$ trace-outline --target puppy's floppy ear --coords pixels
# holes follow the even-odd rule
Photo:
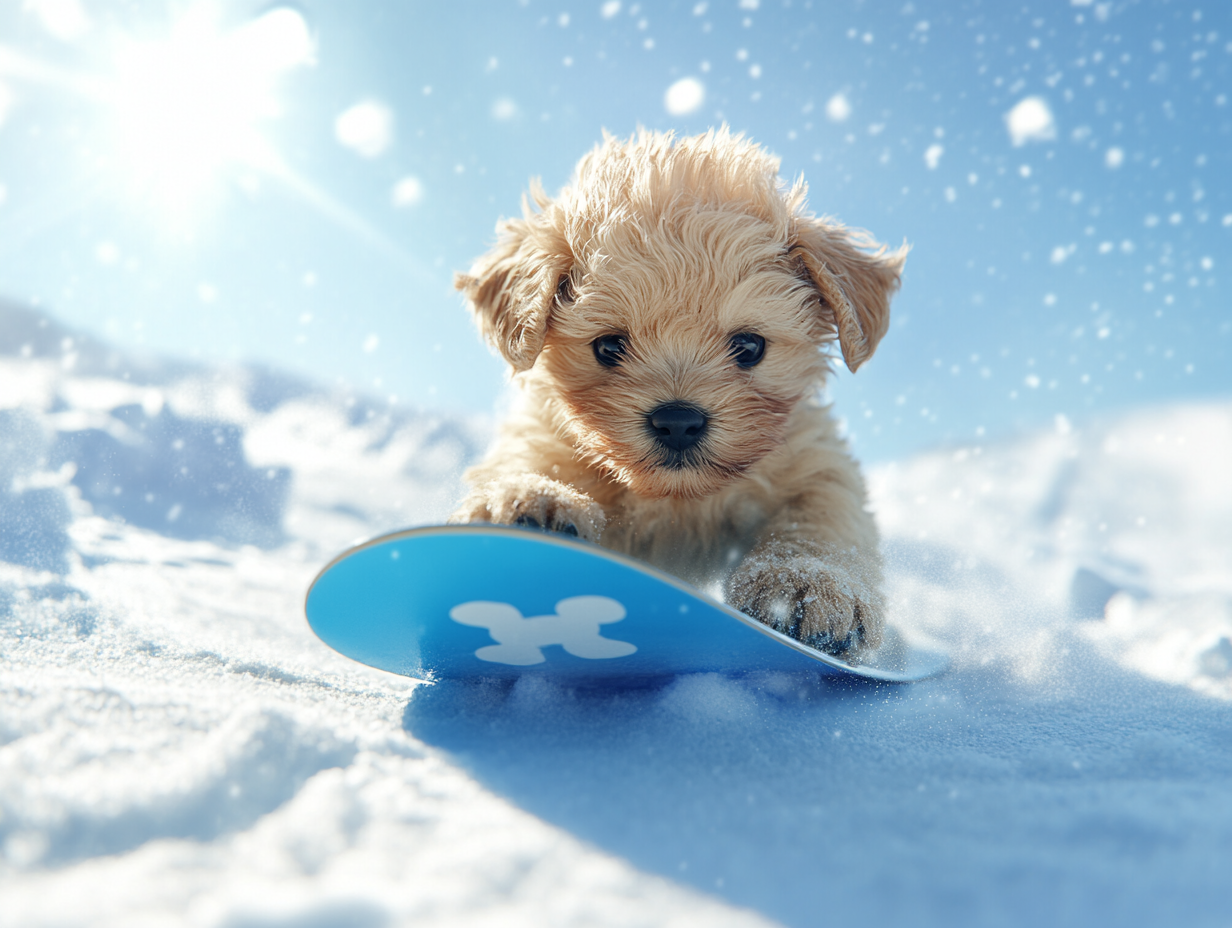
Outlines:
[[[820,295],[822,312],[826,323],[836,330],[846,365],[853,372],[871,356],[889,327],[889,299],[898,288],[908,246],[892,251],[874,241],[866,231],[849,229],[825,218],[796,217],[790,253],[797,256]]]
[[[535,212],[528,198],[523,197],[523,218],[503,220],[497,225],[498,241],[488,253],[477,260],[468,273],[455,275],[455,287],[466,295],[487,341],[501,353],[516,372],[530,370],[543,347],[550,314],[557,297],[558,289],[572,267],[572,257],[562,234],[552,226],[545,211]],[[531,195],[542,210],[552,204],[536,181],[531,184]]]

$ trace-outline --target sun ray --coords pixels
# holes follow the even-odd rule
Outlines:
[[[109,98],[104,82],[100,78],[75,72],[49,64],[0,43],[0,75],[24,81],[52,86],[69,91],[77,95],[104,102]]]
[[[55,88],[96,102],[104,108],[110,144],[106,158],[127,206],[145,208],[162,226],[190,226],[200,220],[205,203],[239,170],[269,177],[328,221],[362,240],[424,286],[440,286],[439,276],[322,188],[289,167],[261,130],[282,111],[276,91],[284,73],[314,63],[315,45],[302,15],[291,7],[275,7],[235,29],[221,26],[219,6],[207,0],[188,7],[161,39],[139,41],[121,33],[113,36],[113,67],[110,75],[89,74],[58,67],[0,43],[0,76]],[[74,185],[72,195],[27,208],[21,241],[67,218],[81,202],[100,196],[110,187],[95,165],[88,172],[91,183]],[[0,248],[6,250],[21,242],[2,241]]]
[[[355,235],[389,259],[422,284],[434,287],[441,286],[441,277],[422,261],[403,249],[368,223],[364,219],[309,180],[282,163],[269,165],[267,173],[293,193],[296,197],[341,228]]]

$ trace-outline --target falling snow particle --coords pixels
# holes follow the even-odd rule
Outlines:
[[[1120,167],[1124,160],[1124,150],[1118,147],[1110,147],[1105,154],[1105,165],[1111,169],[1116,169]]]
[[[851,114],[852,108],[847,98],[843,93],[840,92],[833,95],[828,101],[826,105],[826,113],[828,118],[835,122],[841,122],[846,120]]]
[[[620,0],[608,0],[600,6],[600,14],[603,19],[611,19],[618,15],[621,9],[621,4]]]
[[[379,345],[379,337],[375,334],[369,334],[365,339],[362,345],[362,350],[366,353],[370,354],[376,351]]]
[[[937,168],[944,152],[944,148],[941,144],[934,143],[928,147],[924,153],[924,160],[928,169],[933,170]]]
[[[80,0],[26,0],[25,7],[32,10],[38,17],[44,29],[54,37],[63,41],[72,41],[81,37],[91,28],[91,22]]]
[[[494,101],[490,110],[492,118],[502,122],[511,120],[518,114],[518,108],[516,102],[507,97],[502,97]]]
[[[705,88],[703,83],[694,77],[685,77],[672,84],[665,93],[664,105],[669,114],[676,116],[682,116],[693,112],[702,106],[705,100]]]
[[[402,208],[410,207],[419,203],[423,196],[423,187],[419,179],[413,176],[407,176],[396,182],[392,189],[391,196],[392,203],[395,207]]]
[[[368,100],[356,104],[343,112],[335,119],[335,134],[339,143],[366,158],[374,158],[384,153],[392,142],[393,132],[393,113],[387,106],[376,101]]]
[[[286,6],[276,6],[241,28],[237,34],[242,36],[245,44],[259,49],[263,66],[276,71],[286,71],[298,66],[316,64],[316,49],[314,39],[306,21],[301,13]]]
[[[1023,99],[1005,114],[1005,120],[1013,145],[1020,146],[1029,142],[1048,141],[1056,138],[1056,128],[1052,112],[1047,103],[1042,97],[1032,96]]]

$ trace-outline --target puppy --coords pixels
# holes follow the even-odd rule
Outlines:
[[[625,142],[609,136],[579,162],[571,182],[553,199],[534,180],[521,217],[500,222],[496,246],[456,279],[488,340],[511,365],[521,398],[486,458],[465,475],[472,489],[449,521],[517,524],[564,532],[639,558],[700,586],[723,591],[728,604],[815,648],[854,656],[879,644],[884,624],[881,560],[863,480],[819,394],[829,370],[834,340],[852,371],[869,358],[889,326],[889,299],[898,286],[907,248],[890,253],[864,233],[806,212],[804,181],[781,182],[778,159],[726,128],[686,139],[644,131]]]

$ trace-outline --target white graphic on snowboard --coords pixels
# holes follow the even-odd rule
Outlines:
[[[578,596],[561,600],[556,605],[556,613],[551,615],[523,617],[520,611],[510,604],[490,601],[472,601],[455,606],[449,613],[452,620],[465,625],[486,628],[496,644],[478,648],[474,655],[481,660],[512,665],[533,665],[546,661],[541,647],[560,644],[568,654],[587,659],[606,659],[627,656],[638,651],[634,644],[602,637],[599,626],[620,621],[626,617],[626,609],[617,601],[603,596]]]

